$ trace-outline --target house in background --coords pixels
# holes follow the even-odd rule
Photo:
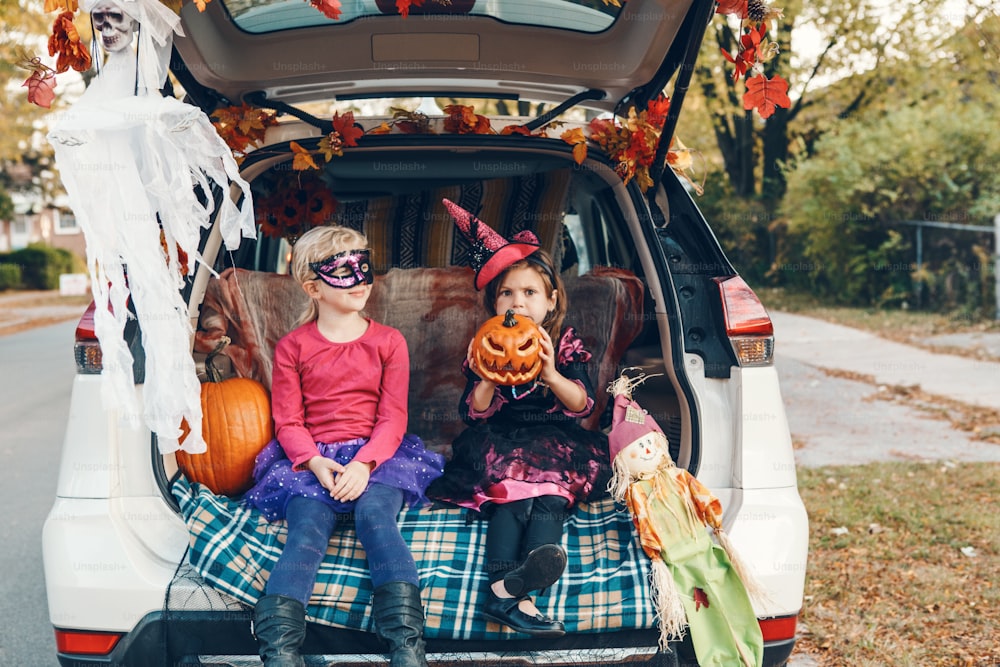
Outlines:
[[[68,250],[85,259],[85,239],[65,196],[60,197],[50,204],[42,204],[37,196],[15,192],[10,195],[14,205],[14,214],[11,220],[0,220],[0,252],[9,252],[21,249],[32,243],[40,242],[50,246]]]

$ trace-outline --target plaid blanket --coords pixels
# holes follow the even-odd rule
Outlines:
[[[576,507],[567,521],[562,545],[570,557],[564,576],[535,601],[542,612],[564,621],[568,633],[595,633],[620,630],[655,628],[654,614],[648,588],[649,562],[639,548],[630,515],[609,498]],[[397,520],[417,563],[426,615],[425,637],[437,639],[497,639],[521,635],[476,614],[489,590],[484,570],[486,521],[468,520],[464,508],[426,508],[402,510]],[[262,593],[268,574],[280,555],[287,531],[284,521],[268,523],[261,514],[180,477],[172,488],[190,532],[190,563],[210,586],[252,606]],[[333,535],[305,614],[316,623],[372,632],[371,603],[372,592],[366,557],[350,522],[345,522]]]

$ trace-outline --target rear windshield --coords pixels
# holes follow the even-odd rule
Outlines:
[[[426,21],[456,20],[465,15],[490,17],[506,23],[527,25],[594,33],[606,30],[615,20],[622,8],[604,0],[423,0],[422,7],[411,1],[409,21]],[[336,20],[328,18],[305,0],[222,0],[236,25],[243,30],[252,33],[265,33],[304,27],[347,23],[355,20],[396,14],[396,0],[341,0],[341,14]]]

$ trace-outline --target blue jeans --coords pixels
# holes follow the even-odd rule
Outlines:
[[[330,538],[337,525],[337,514],[332,508],[322,502],[302,496],[293,496],[286,507],[288,533],[284,549],[266,584],[265,595],[282,595],[294,598],[307,605],[315,582],[317,572],[326,552]],[[403,504],[403,492],[398,488],[372,483],[357,501],[353,512],[357,535],[367,555],[373,588],[392,582],[407,582],[419,586],[419,579],[413,557],[399,531],[396,517]]]

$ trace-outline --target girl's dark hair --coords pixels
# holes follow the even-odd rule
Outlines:
[[[555,309],[548,312],[541,325],[549,334],[554,344],[558,345],[559,337],[567,310],[568,305],[566,292],[560,276],[553,268],[553,259],[546,251],[539,249],[524,259],[514,263],[486,285],[483,291],[483,304],[487,313],[493,316],[497,315],[496,308],[497,293],[504,278],[511,270],[527,267],[534,269],[541,277],[547,291],[546,297],[551,297],[553,293],[557,293]]]

